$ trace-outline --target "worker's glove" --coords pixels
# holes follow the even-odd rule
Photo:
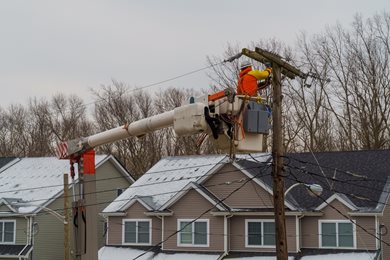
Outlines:
[[[272,68],[270,67],[268,67],[264,70],[268,71],[269,75],[272,75]]]

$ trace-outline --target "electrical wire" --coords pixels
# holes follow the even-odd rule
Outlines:
[[[222,158],[220,162],[214,163],[210,163],[194,165],[195,166],[178,167],[173,169],[165,170],[159,170],[149,171],[147,172],[143,175],[141,177],[146,175],[160,173],[164,173],[183,170],[194,169],[202,167],[213,166],[224,165],[230,162],[227,162],[221,161],[225,158]],[[3,193],[13,192],[26,191],[34,190],[39,189],[39,190],[47,188],[62,187],[63,187],[63,184],[57,184],[59,185],[54,184],[56,185],[48,185],[29,188],[18,189],[14,189],[10,190],[0,191],[0,194]],[[84,183],[95,182],[104,181],[122,178],[127,179],[127,177],[123,176],[99,179],[93,180],[88,180],[84,181]],[[250,154],[251,158],[259,158],[268,157],[271,155],[267,154],[261,154],[255,156],[251,155]],[[155,184],[160,182],[156,182],[152,184],[146,184],[142,185],[142,186],[146,186]],[[210,173],[213,174],[223,174],[221,173]],[[195,178],[199,176],[193,176],[195,177],[191,177],[191,178]],[[137,187],[141,187],[141,184],[140,186],[135,186]],[[237,161],[241,160],[242,159],[238,159]],[[227,155],[225,155],[226,159]],[[207,174],[204,175],[207,176]],[[73,184],[68,184],[71,185]]]
[[[226,196],[223,198],[218,200],[217,204],[203,212],[191,221],[187,222],[188,223],[176,231],[172,233],[160,242],[156,244],[152,247],[144,252],[132,259],[135,260],[141,257],[152,250],[158,248],[161,244],[165,242],[172,237],[183,230],[189,225],[200,219],[203,216],[227,199],[242,188],[250,181],[257,177],[261,174],[261,170],[259,173],[250,178],[246,181],[240,186],[235,189]]]

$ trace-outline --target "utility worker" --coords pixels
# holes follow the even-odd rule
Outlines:
[[[252,70],[252,64],[247,61],[243,61],[240,66],[240,71],[237,88],[237,94],[240,95],[257,96],[258,89],[263,89],[269,85],[269,82],[266,81],[269,80],[273,69],[269,66],[263,71],[256,70]],[[257,81],[259,80],[266,80],[265,82],[260,82],[258,86]]]

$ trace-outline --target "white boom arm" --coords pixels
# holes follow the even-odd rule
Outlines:
[[[191,135],[204,132],[208,134],[212,133],[216,145],[219,149],[228,150],[234,143],[236,151],[247,152],[256,152],[263,151],[262,143],[263,141],[263,134],[268,134],[268,120],[263,111],[251,108],[248,104],[250,98],[258,101],[258,99],[243,97],[234,98],[232,96],[210,101],[210,96],[204,96],[196,99],[192,98],[192,103],[178,107],[173,110],[156,115],[99,133],[90,136],[62,142],[57,147],[56,154],[59,159],[69,159],[76,158],[88,150],[92,149],[101,145],[107,144],[133,136],[140,137],[148,133],[164,128],[173,126],[175,133],[180,136],[187,135]],[[257,102],[252,101],[252,104]]]
[[[194,103],[182,106],[170,111],[139,120],[132,123],[128,124],[86,137],[84,137],[68,141],[62,142],[57,146],[56,153],[57,157],[61,159],[67,159],[76,157],[86,151],[98,146],[110,143],[133,136],[140,137],[148,133],[164,128],[173,126],[177,135],[188,135],[203,132],[207,130],[207,124],[204,118],[204,114],[205,104],[201,103]]]

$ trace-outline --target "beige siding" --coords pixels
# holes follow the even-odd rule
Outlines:
[[[348,214],[351,210],[339,201],[335,200],[329,204],[331,205],[323,209],[324,216],[318,217],[304,217],[301,221],[301,234],[302,248],[319,248],[319,221],[328,219],[329,220],[346,220],[346,218],[342,215],[349,216]],[[374,237],[368,234],[365,231],[358,227],[359,225],[365,228],[369,233],[375,234],[375,217],[353,217],[349,217],[357,223],[356,229],[356,233],[357,249],[368,250],[376,250],[376,241]],[[342,214],[338,213],[339,210]],[[336,208],[337,210],[333,209]]]
[[[96,196],[97,212],[102,212],[104,208],[114,200],[117,196],[117,188],[126,188],[132,185],[128,181],[115,167],[111,161],[107,161],[97,169],[96,176],[96,190],[99,191]],[[105,245],[105,237],[103,237],[104,225],[104,219],[99,214],[98,221],[98,246],[99,248]]]
[[[166,239],[177,230],[177,223],[178,219],[194,219],[200,216],[200,214],[209,210],[213,205],[208,201],[195,190],[191,190],[171,207],[175,215],[169,217],[165,217],[164,222],[165,222],[164,231],[164,239]],[[210,212],[208,212],[199,218],[209,220],[209,247],[189,247],[177,246],[177,240],[178,236],[177,234],[168,239],[164,244],[164,250],[191,251],[224,251],[223,245],[224,237],[223,228],[224,226],[223,217],[215,217],[210,214]]]
[[[274,220],[274,217],[270,216],[233,216],[230,220],[230,251],[251,252],[275,252],[275,248],[261,248],[245,247],[246,229],[245,225],[246,219],[257,220]],[[286,226],[287,236],[288,252],[296,252],[296,220],[295,216],[286,216]]]
[[[122,245],[123,219],[150,219],[152,222],[152,244],[154,245],[161,242],[161,230],[162,228],[160,219],[156,217],[148,217],[144,214],[148,210],[139,203],[140,202],[135,202],[127,211],[126,216],[116,217],[109,217],[108,232],[108,245]]]
[[[234,190],[238,188],[240,189],[226,199],[224,203],[233,208],[273,208],[273,198],[271,194],[262,188],[257,184],[253,181],[251,181],[246,184],[241,188],[244,182],[239,182],[237,180],[249,178],[236,168],[230,164],[225,166],[218,172],[208,179],[203,185],[209,190],[216,196],[221,199],[226,197]],[[228,181],[233,182],[229,185],[220,185]]]
[[[382,237],[383,242],[381,246],[382,246],[383,254],[383,259],[390,259],[390,246],[385,244],[390,244],[390,207],[388,206],[390,202],[388,197],[388,199],[386,202],[385,207],[383,213],[383,217],[379,218],[379,224],[384,224],[388,230],[387,234],[383,236]]]

